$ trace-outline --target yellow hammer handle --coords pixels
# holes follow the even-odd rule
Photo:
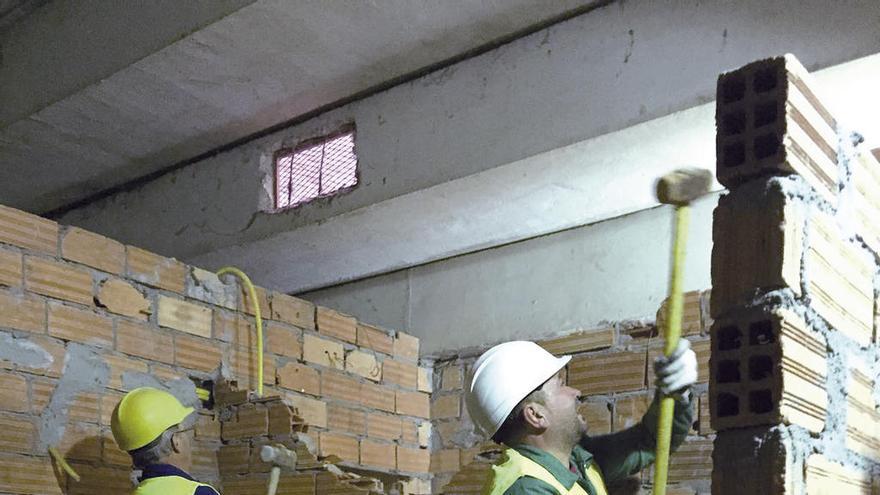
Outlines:
[[[668,357],[673,353],[677,346],[681,335],[681,325],[683,309],[682,276],[689,218],[689,206],[675,206],[675,213],[672,261],[668,301],[664,332],[664,355]],[[653,495],[665,495],[668,472],[672,424],[675,403],[673,397],[661,397],[657,429],[657,437],[655,467],[655,473],[653,485]]]

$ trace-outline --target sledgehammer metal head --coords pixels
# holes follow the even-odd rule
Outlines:
[[[657,199],[662,203],[680,206],[686,206],[699,197],[709,192],[714,175],[708,170],[695,168],[682,168],[669,173],[660,178],[657,183],[656,190]]]

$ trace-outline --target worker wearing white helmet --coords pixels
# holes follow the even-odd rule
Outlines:
[[[557,358],[533,342],[515,341],[498,345],[485,352],[474,364],[465,395],[466,407],[479,432],[506,446],[503,457],[493,468],[483,490],[483,495],[567,494],[588,495],[607,495],[606,485],[623,480],[651,464],[654,459],[658,403],[656,398],[640,423],[630,428],[604,436],[592,437],[587,434],[587,424],[578,412],[580,391],[564,384],[563,370],[571,356]],[[697,379],[697,361],[688,341],[683,338],[671,357],[658,359],[654,364],[657,389],[676,398],[672,437],[673,451],[683,442],[692,422],[690,387]]]

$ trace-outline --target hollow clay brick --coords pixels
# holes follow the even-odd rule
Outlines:
[[[281,387],[299,392],[315,395],[320,395],[320,376],[317,370],[296,362],[289,362],[276,369],[277,382]]]
[[[307,362],[321,365],[329,368],[344,369],[345,357],[342,344],[338,342],[325,339],[312,335],[306,334],[303,338],[303,359]]]
[[[817,95],[811,76],[792,54],[755,62],[719,76],[716,112],[717,138],[716,142],[718,181],[730,189],[756,176],[798,174],[805,178],[810,185],[830,202],[834,202],[838,185],[836,122]]]
[[[810,305],[835,329],[848,336],[862,346],[866,346],[873,341],[874,285],[873,279],[874,263],[867,259],[867,253],[854,245],[841,239],[842,235],[833,218],[823,213],[817,213],[810,218],[809,249],[807,253],[806,267],[809,274],[808,288],[811,298]]]
[[[212,333],[212,308],[165,296],[160,296],[158,303],[158,322],[160,326],[171,328],[203,337],[210,338]]]
[[[357,346],[363,347],[389,355],[393,354],[393,346],[394,340],[392,335],[385,331],[372,326],[361,323],[357,325]]]
[[[710,390],[710,409],[713,429],[718,431],[752,425],[775,424],[779,423],[796,424],[818,434],[824,427],[828,398],[825,391],[827,371],[825,342],[819,335],[807,329],[802,319],[789,310],[779,309],[767,314],[759,310],[744,311],[736,317],[717,320],[712,329],[712,347]]]
[[[356,343],[357,339],[357,322],[355,318],[331,309],[317,306],[317,329],[320,334],[332,337],[352,343]]]
[[[645,388],[645,371],[647,355],[647,351],[629,351],[604,354],[595,354],[576,356],[568,363],[568,385],[576,388],[586,395],[637,390]]]
[[[306,330],[315,330],[315,305],[307,301],[277,292],[272,294],[271,306],[272,310],[271,315],[272,319],[282,321]]]
[[[58,232],[59,228],[56,222],[12,208],[0,205],[0,243],[9,244],[33,251],[37,251],[53,255],[57,254],[58,246]]]
[[[572,354],[605,348],[613,346],[614,340],[614,331],[613,327],[609,326],[589,330],[576,332],[568,335],[548,340],[538,342],[539,345],[548,351],[556,355]]]
[[[75,227],[68,227],[64,233],[61,242],[61,253],[63,258],[73,261],[107,272],[115,274],[122,274],[125,268],[125,248],[123,244],[109,238]]]
[[[73,302],[88,306],[93,304],[92,285],[92,275],[87,269],[65,263],[31,257],[25,257],[25,279],[28,290],[32,292],[50,297]]]
[[[108,347],[112,347],[114,339],[113,332],[113,321],[106,317],[86,310],[54,303],[49,305],[48,331],[50,335],[61,339]]]
[[[148,285],[168,290],[180,294],[185,291],[186,266],[175,259],[163,257],[145,250],[132,246],[126,246],[126,255],[127,273],[134,279]]]
[[[152,312],[151,304],[150,300],[145,297],[143,293],[128,282],[120,279],[109,279],[99,284],[96,301],[99,305],[105,308],[110,312],[142,320],[146,320]]]
[[[735,191],[721,198],[714,212],[711,272],[713,287],[711,294],[711,316],[716,318],[733,308],[748,303],[757,291],[788,288],[800,296],[801,279],[800,274],[803,250],[805,212],[799,204],[787,199],[779,189],[772,188],[761,193]]]
[[[21,253],[0,249],[0,285],[12,287],[21,287],[23,280],[23,257]]]

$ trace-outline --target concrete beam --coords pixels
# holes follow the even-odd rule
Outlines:
[[[0,67],[0,129],[20,120],[105,78],[141,59],[255,1],[251,0],[203,0],[182,2],[171,0],[157,0],[141,2],[53,0],[12,25],[0,35],[3,57]]]

